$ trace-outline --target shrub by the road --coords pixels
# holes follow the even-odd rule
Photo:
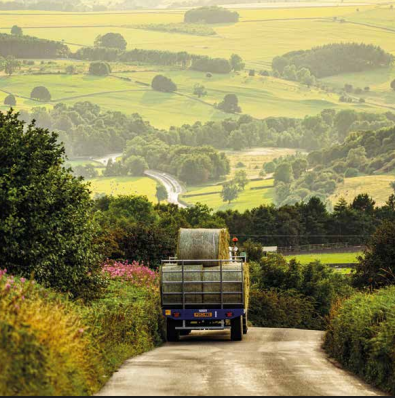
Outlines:
[[[0,271],[0,395],[5,396],[28,395],[57,396],[72,395],[91,395],[98,391],[116,369],[128,358],[153,348],[162,341],[162,320],[159,303],[158,277],[156,273],[136,263],[114,263],[104,265],[103,272],[110,282],[103,297],[86,304],[70,301],[66,295],[56,293],[33,282],[10,276],[4,271]]]
[[[314,303],[312,299],[303,296],[299,294],[272,290],[265,291],[253,290],[250,295],[250,300],[249,319],[255,327],[284,328],[321,329],[323,326],[322,318],[318,316],[314,307]]]
[[[329,267],[318,262],[307,265],[302,265],[294,260],[288,262],[280,255],[274,255],[260,259],[259,263],[253,265],[251,274],[253,287],[249,312],[251,322],[257,326],[284,327],[318,329],[325,329],[326,319],[330,312],[332,305],[340,298],[350,296],[354,291],[348,278],[336,272]]]
[[[360,293],[340,304],[332,310],[329,328],[326,336],[325,347],[328,353],[348,369],[362,377],[368,382],[393,394],[395,393],[395,287],[389,287],[372,294]]]

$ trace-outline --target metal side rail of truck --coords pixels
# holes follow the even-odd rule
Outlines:
[[[247,320],[247,297],[249,283],[246,282],[249,274],[246,270],[246,257],[234,257],[228,260],[181,260],[174,258],[162,261],[161,272],[161,296],[163,313],[167,323],[167,340],[171,342],[179,341],[180,336],[189,335],[192,331],[213,330],[231,330],[231,340],[240,342],[248,331]]]

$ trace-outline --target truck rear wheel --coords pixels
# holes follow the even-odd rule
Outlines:
[[[180,331],[175,328],[181,326],[179,322],[169,318],[167,320],[167,341],[170,342],[175,342],[179,341],[180,335]]]
[[[231,320],[231,340],[234,341],[242,341],[243,337],[243,317],[241,316],[242,317],[235,318]]]
[[[245,336],[248,332],[248,321],[247,312],[243,317],[243,333]]]

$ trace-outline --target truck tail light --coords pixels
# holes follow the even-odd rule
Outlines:
[[[174,318],[179,318],[181,314],[178,312],[174,312],[176,313],[173,313]]]
[[[233,313],[231,312],[227,312],[226,315],[227,318],[229,318],[233,317]]]

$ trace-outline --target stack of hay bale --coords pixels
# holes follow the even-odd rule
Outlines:
[[[175,295],[165,295],[165,304],[182,304],[182,261],[184,265],[184,282],[197,282],[192,284],[185,284],[186,304],[221,304],[221,271],[220,261],[201,261],[205,260],[223,260],[222,264],[223,276],[223,292],[236,293],[223,295],[224,304],[231,304],[242,303],[242,291],[244,282],[245,295],[245,305],[248,305],[249,275],[249,266],[244,264],[244,281],[242,279],[241,264],[232,262],[230,257],[229,244],[230,238],[227,229],[181,229],[179,233],[177,256],[178,262],[164,264],[162,271],[163,282],[180,282],[169,285],[163,285],[163,293],[180,293]],[[214,293],[212,294],[200,294],[198,293]]]

